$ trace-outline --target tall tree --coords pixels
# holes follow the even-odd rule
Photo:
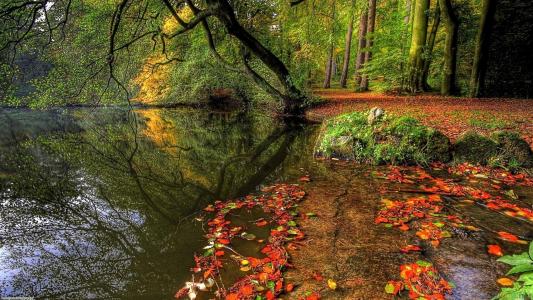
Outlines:
[[[224,0],[182,1],[160,0],[154,1],[132,0],[117,0],[113,12],[109,17],[109,31],[108,54],[103,56],[107,63],[110,79],[118,85],[125,89],[125,85],[118,79],[115,67],[119,53],[129,49],[135,44],[142,40],[151,39],[162,44],[164,50],[168,42],[177,36],[188,33],[200,25],[205,34],[208,46],[214,58],[231,70],[245,74],[272,96],[282,102],[286,114],[301,114],[305,98],[295,83],[287,67],[272,51],[241,24],[236,14],[234,1]],[[42,0],[38,1],[22,0],[20,1],[5,1],[0,7],[0,22],[12,31],[7,39],[2,39],[0,43],[0,51],[11,50],[20,45],[24,40],[37,35],[50,35],[50,41],[54,40],[51,33],[70,25],[68,18],[72,13],[73,4],[82,1],[68,0]],[[222,26],[242,47],[242,63],[238,65],[229,64],[217,50],[215,38],[211,31],[210,19],[216,19]],[[169,15],[173,16],[179,26],[171,35],[165,34],[160,27],[153,30],[147,29],[146,24],[157,19],[161,20]],[[271,83],[254,69],[250,63],[252,55],[269,69],[277,80],[275,84]],[[181,17],[180,13],[186,7],[191,13],[191,18],[187,20]],[[63,12],[62,16],[52,18],[47,12],[51,9]],[[158,6],[158,11],[152,15],[146,12],[149,5]],[[128,40],[124,41],[124,36],[129,36]],[[93,26],[101,26],[100,22]],[[135,11],[136,15],[129,15]]]
[[[367,33],[366,40],[366,45],[367,51],[365,51],[365,55],[364,64],[365,66],[369,63],[372,58],[372,50],[371,48],[373,44],[373,37],[375,25],[376,15],[376,0],[369,0],[368,17]],[[367,75],[365,74],[361,80],[360,89],[362,91],[368,91],[369,80]]]
[[[335,38],[334,40],[335,34],[335,28],[336,4],[336,0],[332,0],[331,5],[331,27],[330,44],[326,66],[324,84],[323,83],[323,88],[330,88],[331,86],[331,81],[334,65],[334,54]]]
[[[355,82],[356,90],[359,90],[362,79],[362,75],[361,70],[364,63],[365,55],[364,50],[366,46],[366,39],[367,27],[368,13],[366,9],[361,15],[360,20],[358,38],[358,45],[356,62],[355,71],[356,76],[355,77]]]
[[[429,0],[416,0],[414,4],[415,6],[414,10],[412,36],[408,63],[409,67],[408,86],[409,91],[414,92],[423,90],[423,87],[421,79],[423,70],[423,50],[426,42],[428,18],[427,12],[429,8]]]
[[[354,22],[355,8],[356,0],[351,1],[349,21],[345,39],[345,50],[343,64],[343,68],[342,70],[340,84],[342,88],[346,88],[347,84],[347,80],[349,71],[349,66],[351,54],[352,39],[353,33]]]
[[[422,83],[424,87],[424,90],[429,90],[429,85],[427,82],[430,66],[433,59],[432,55],[435,43],[436,37],[440,23],[440,5],[437,1],[434,13],[432,26],[428,37],[428,41],[426,43],[426,53],[424,56],[423,64]]]
[[[453,10],[454,10],[452,5],[451,0],[439,0],[445,23],[446,33],[446,38],[444,52],[444,61],[443,76],[441,86],[441,95],[450,95],[456,93],[456,71],[457,49],[458,20]]]
[[[484,84],[486,68],[488,41],[492,25],[492,20],[494,12],[494,5],[493,0],[483,0],[482,4],[481,17],[480,23],[477,36],[477,42],[475,50],[469,89],[471,89],[469,93],[471,97],[479,97]]]

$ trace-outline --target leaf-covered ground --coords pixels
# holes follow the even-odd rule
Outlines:
[[[483,99],[447,97],[426,95],[416,96],[390,96],[381,94],[363,93],[355,93],[345,90],[318,90],[314,93],[326,100],[323,104],[311,109],[308,113],[309,118],[319,120],[346,112],[367,110],[373,107],[380,107],[392,113],[407,115],[417,118],[426,125],[438,129],[454,140],[462,133],[469,130],[473,130],[483,133],[487,133],[499,130],[517,130],[533,149],[533,107],[531,99]]]

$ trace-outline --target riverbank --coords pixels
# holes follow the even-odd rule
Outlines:
[[[454,141],[463,133],[472,130],[484,134],[488,134],[500,130],[511,130],[519,132],[533,149],[533,99],[485,99],[446,97],[429,95],[411,96],[397,96],[369,93],[356,93],[346,90],[318,90],[314,93],[326,101],[308,110],[307,117],[312,120],[319,121],[347,112],[368,110],[373,107],[380,107],[391,113],[411,116],[419,120],[425,125],[438,129]]]

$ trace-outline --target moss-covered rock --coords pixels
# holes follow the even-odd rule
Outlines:
[[[457,162],[467,162],[477,164],[488,165],[498,167],[504,167],[512,170],[516,170],[522,168],[528,168],[533,166],[533,154],[527,142],[521,138],[518,133],[506,131],[501,131],[493,133],[490,138],[473,132],[466,133],[458,139],[454,146],[454,160]]]
[[[331,158],[349,159],[374,164],[382,164],[386,163],[397,164],[426,164],[432,161],[448,161],[450,157],[450,140],[441,133],[431,128],[422,125],[415,119],[408,117],[397,117],[385,115],[374,119],[369,123],[367,112],[353,112],[336,117],[324,123],[315,150],[315,155]]]
[[[454,146],[453,157],[456,162],[466,162],[485,165],[494,157],[495,157],[498,151],[498,144],[489,138],[474,132],[467,132],[458,138]]]
[[[492,134],[491,138],[497,143],[498,147],[497,164],[508,167],[512,169],[533,167],[533,153],[529,145],[525,140],[521,138],[519,134],[515,132],[503,131],[499,131]]]

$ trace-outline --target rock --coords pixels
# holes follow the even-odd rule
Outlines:
[[[351,160],[355,159],[353,146],[354,144],[354,138],[350,136],[341,136],[337,137],[331,139],[331,146],[332,156],[337,158]]]
[[[459,137],[454,146],[453,156],[455,161],[460,162],[467,162],[475,164],[480,164],[484,165],[488,164],[490,160],[498,154],[498,147],[497,143],[487,137],[486,137],[474,132],[468,132]]]
[[[385,113],[383,109],[377,107],[373,107],[369,112],[368,117],[368,124],[371,125],[375,124],[378,121],[383,117],[384,113]]]
[[[525,140],[521,138],[519,134],[515,132],[504,131],[500,131],[494,133],[491,137],[498,145],[498,163],[511,168],[527,168],[533,166],[533,153],[529,145]]]

